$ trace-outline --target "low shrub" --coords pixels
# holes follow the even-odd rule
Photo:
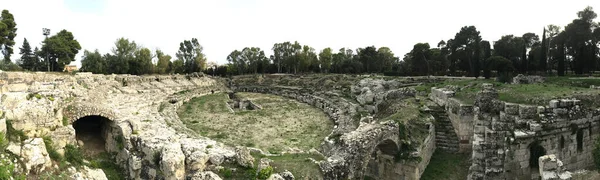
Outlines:
[[[73,145],[68,144],[68,145],[65,146],[65,160],[69,162],[74,166],[79,166],[83,165],[83,162],[84,158],[83,154],[79,148]]]
[[[53,160],[58,161],[58,162],[62,161],[63,157],[57,152],[53,145],[53,143],[52,139],[48,136],[44,136],[43,138],[45,146],[50,158]]]

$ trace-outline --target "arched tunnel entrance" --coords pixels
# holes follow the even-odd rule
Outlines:
[[[399,177],[395,170],[397,164],[395,158],[399,152],[399,148],[396,142],[389,139],[387,139],[378,144],[375,149],[371,154],[367,167],[365,171],[365,175],[364,179],[398,179]]]
[[[106,151],[106,142],[107,138],[110,134],[112,121],[105,117],[99,116],[86,116],[77,120],[73,123],[73,127],[76,133],[76,139],[80,147],[81,147],[89,154],[93,155]]]

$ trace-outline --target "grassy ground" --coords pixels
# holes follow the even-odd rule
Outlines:
[[[470,165],[469,158],[469,154],[456,154],[444,152],[439,150],[435,151],[427,167],[421,176],[421,180],[453,180],[466,179],[468,174],[468,170]]]
[[[279,153],[290,148],[298,148],[306,151],[319,146],[325,136],[331,132],[333,125],[325,113],[320,110],[306,104],[300,103],[294,100],[272,95],[249,93],[238,93],[237,95],[242,99],[247,98],[262,106],[263,109],[257,110],[238,111],[231,113],[227,108],[226,102],[228,99],[227,95],[222,93],[218,93],[192,99],[178,110],[179,117],[188,127],[202,135],[215,139],[227,144],[236,145],[241,145],[259,148],[272,153]]]
[[[455,93],[455,98],[467,104],[473,104],[477,93],[481,90],[481,85],[484,83],[492,83],[499,92],[499,99],[503,101],[523,104],[542,105],[546,105],[550,99],[571,97],[574,94],[590,94],[597,93],[599,90],[589,89],[590,85],[600,85],[600,78],[584,78],[562,77],[547,77],[545,83],[537,84],[523,84],[519,85],[498,83],[492,80],[479,79],[477,80],[462,80],[446,81],[439,83],[431,83],[425,84],[415,87],[417,90],[429,92],[431,87],[444,87],[448,85],[454,85],[462,89]]]
[[[273,173],[283,172],[286,170],[290,171],[296,179],[303,180],[308,180],[323,179],[318,165],[309,160],[308,158],[312,158],[316,160],[323,160],[323,157],[319,155],[309,154],[284,154],[280,156],[272,156],[266,157],[262,155],[258,154],[252,154],[255,159],[255,166],[259,164],[261,158],[267,158],[273,160],[270,164],[273,168]],[[256,177],[257,168],[247,168],[241,167],[235,164],[230,163],[228,164],[223,164],[224,169],[220,170],[217,174],[222,177],[226,179],[240,179],[238,180],[255,179]]]

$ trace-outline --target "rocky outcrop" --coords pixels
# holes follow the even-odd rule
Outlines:
[[[528,84],[543,83],[545,80],[545,78],[541,76],[533,75],[526,75],[520,74],[514,77],[513,76],[512,84]]]
[[[552,154],[551,155],[547,155],[539,157],[539,173],[541,177],[542,180],[568,180],[572,179],[571,173],[569,171],[565,171],[563,166],[563,162],[556,157],[556,155]]]
[[[190,175],[188,179],[193,180],[221,180],[221,178],[216,174],[210,171],[207,171],[203,172],[198,172],[191,175]]]
[[[185,158],[186,158],[181,149],[181,144],[177,143],[173,143],[164,147],[163,152],[162,150],[161,156],[160,169],[166,179],[176,179],[180,180],[185,178]]]
[[[108,179],[102,169],[93,169],[86,166],[83,166],[83,167],[78,170],[74,169],[76,168],[71,168],[67,171],[69,171],[74,174],[70,176],[72,179],[77,180],[108,180]]]
[[[237,164],[243,167],[254,167],[254,157],[252,157],[248,148],[244,147],[236,147],[235,153],[236,153],[235,157]]]
[[[52,165],[52,163],[45,146],[44,142],[42,138],[35,138],[31,139],[28,139],[23,142],[25,144],[21,147],[20,154],[24,163],[25,172],[26,174],[31,173],[39,174],[47,168],[50,168]]]

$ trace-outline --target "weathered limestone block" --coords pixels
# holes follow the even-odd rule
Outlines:
[[[295,179],[294,175],[290,172],[286,170],[286,171],[279,173],[279,175],[280,175],[286,180],[293,180]]]
[[[76,142],[75,129],[70,125],[66,126],[59,127],[54,131],[50,132],[50,136],[53,142],[53,146],[57,151],[59,154],[64,155],[64,147],[68,144],[76,144]]]
[[[519,117],[524,119],[528,119],[533,118],[537,115],[537,106],[519,105]],[[506,109],[505,110],[506,112]]]
[[[273,174],[266,180],[285,180],[281,175],[277,174]]]
[[[185,159],[186,165],[186,169],[192,171],[204,171],[205,167],[206,169],[206,164],[209,160],[209,155],[203,152],[199,151],[195,151],[188,155],[187,154]]]
[[[180,143],[171,143],[173,144],[166,145],[161,153],[161,157],[160,168],[166,179],[176,179],[180,180],[185,178],[185,156],[182,151]]]
[[[236,153],[235,158],[238,164],[239,165],[245,167],[253,167],[254,165],[254,159],[251,155],[249,150],[245,147],[236,147],[235,151]]]
[[[141,171],[142,165],[141,158],[137,157],[139,156],[132,155],[129,159],[128,164],[129,177],[135,178],[139,178]]]
[[[42,138],[36,138],[32,139],[28,139],[23,142],[25,144],[21,148],[20,156],[22,157],[26,170],[26,174],[32,172],[37,174],[52,166],[52,163],[45,146],[44,142]]]
[[[77,180],[108,180],[108,179],[102,169],[92,169],[86,166],[85,166],[78,171],[80,172],[76,172],[78,170],[71,169],[68,171],[75,172],[72,176],[71,177],[72,179]]]
[[[7,85],[7,88],[8,92],[27,92],[28,88],[30,88],[26,85],[28,84],[23,83],[20,83],[16,84],[11,84]]]
[[[568,180],[572,179],[571,174],[569,171],[565,171],[563,165],[562,161],[557,158],[555,154],[549,154],[551,155],[546,155],[539,157],[538,161],[539,163],[539,172],[542,180]]]
[[[206,171],[204,172],[197,172],[189,176],[189,179],[192,180],[221,180],[221,178],[216,174],[210,171]]]
[[[506,114],[513,115],[518,115],[519,113],[519,106],[518,104],[510,103],[505,103],[505,106],[504,111]]]

